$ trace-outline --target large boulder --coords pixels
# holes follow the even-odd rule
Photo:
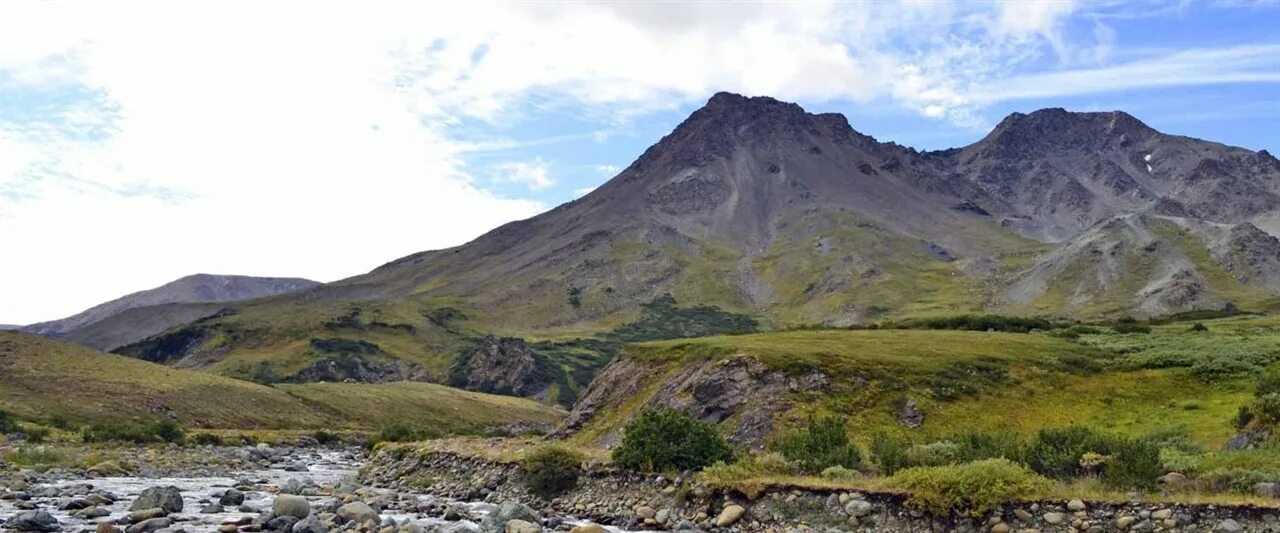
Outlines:
[[[328,533],[328,529],[319,519],[315,514],[313,514],[295,523],[292,527],[292,533]]]
[[[571,529],[569,533],[605,533],[608,531],[603,527],[594,523],[585,523]]]
[[[504,533],[542,533],[542,528],[541,527],[532,523],[522,520],[511,520],[506,523],[504,529]]]
[[[734,524],[742,517],[746,510],[741,506],[734,504],[726,506],[718,516],[715,523],[716,527],[728,527]]]
[[[518,502],[504,502],[496,510],[485,517],[480,526],[483,531],[490,532],[496,532],[503,531],[507,523],[513,520],[519,520],[534,524],[541,524],[541,516],[531,508]]]
[[[380,517],[377,512],[364,502],[353,502],[341,506],[336,510],[336,515],[342,523],[352,522],[358,525],[363,524],[369,521],[376,523],[380,523]]]
[[[52,532],[59,531],[61,527],[58,520],[46,511],[38,510],[20,512],[16,514],[4,523],[5,528],[23,532]]]
[[[305,518],[311,514],[310,504],[304,497],[287,494],[281,494],[276,497],[272,505],[272,514],[274,517],[291,516],[300,519]]]
[[[144,490],[128,509],[134,511],[156,508],[162,509],[167,513],[177,513],[183,510],[184,505],[180,490],[174,486],[167,486],[163,487],[152,487]]]
[[[225,491],[221,496],[219,500],[220,505],[231,507],[237,507],[244,503],[245,497],[244,493],[234,488],[232,488]]]
[[[170,527],[174,522],[168,517],[162,517],[160,518],[154,518],[146,520],[131,525],[124,531],[127,533],[150,533]]]

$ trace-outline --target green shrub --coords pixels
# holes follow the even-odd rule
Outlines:
[[[1190,327],[1189,331],[1194,332],[1204,332],[1209,330],[1203,323],[1197,322]]]
[[[1109,458],[1105,464],[1102,476],[1104,483],[1112,487],[1145,489],[1149,490],[1156,488],[1159,477],[1164,473],[1160,455],[1160,448],[1154,441],[1147,439],[1120,438],[1111,438],[1106,454]]]
[[[1194,361],[1189,370],[1191,375],[1206,383],[1213,383],[1255,373],[1260,369],[1253,361],[1236,359],[1225,357],[1211,357]]]
[[[1073,426],[1066,428],[1049,428],[1040,430],[1027,451],[1027,463],[1035,472],[1048,477],[1059,479],[1072,478],[1081,472],[1080,460],[1086,452],[1105,453],[1101,450],[1094,449],[1097,434],[1084,427]]]
[[[1011,431],[991,431],[989,432],[973,432],[957,434],[946,439],[959,445],[959,461],[968,462],[986,459],[1002,458],[1026,464],[1026,443],[1022,437]]]
[[[860,472],[840,466],[833,466],[823,470],[820,475],[824,479],[835,481],[850,481],[855,480],[861,477]]]
[[[0,454],[0,459],[18,466],[42,469],[49,467],[69,464],[69,458],[62,452],[54,448],[43,446],[22,446],[16,449],[11,449]]]
[[[845,430],[845,418],[837,416],[827,416],[810,420],[807,427],[793,431],[782,436],[770,443],[770,449],[780,453],[790,461],[798,465],[803,472],[815,475],[830,467],[837,466],[855,470],[861,467],[862,459],[859,449],[849,440]]]
[[[618,327],[605,335],[608,339],[620,342],[636,342],[653,340],[758,332],[759,326],[757,319],[748,316],[724,311],[716,306],[701,305],[690,307],[679,307],[677,301],[669,294],[664,294],[647,303],[641,305],[641,316],[637,320]]]
[[[1041,318],[1014,317],[995,315],[960,315],[956,316],[921,319],[902,323],[901,327],[909,329],[929,329],[1012,332],[1017,333],[1027,333],[1033,330],[1049,330],[1055,327],[1054,322]]]
[[[1151,332],[1150,326],[1134,323],[1120,322],[1112,326],[1113,332],[1120,334],[1147,334]]]
[[[81,429],[82,439],[86,442],[103,442],[116,441],[140,443],[167,442],[180,442],[184,439],[185,434],[181,427],[168,419],[144,425],[124,422],[101,422],[92,424]]]
[[[21,431],[25,436],[27,443],[40,444],[46,441],[50,433],[48,429],[44,428],[30,427],[24,427]]]
[[[885,475],[890,475],[907,466],[907,453],[910,446],[909,442],[904,439],[881,432],[873,436],[869,449],[871,457],[876,463],[881,473]]]
[[[625,468],[652,471],[685,470],[701,469],[718,461],[732,461],[732,451],[713,426],[695,419],[686,412],[670,409],[643,411],[625,427],[623,440],[612,452],[613,463]]]
[[[0,410],[0,433],[8,433],[18,431],[18,426],[15,420],[4,411]]]
[[[76,429],[75,424],[72,422],[64,415],[59,414],[51,417],[47,423],[48,426],[63,430],[72,430]]]
[[[222,439],[215,435],[207,433],[199,433],[192,436],[192,443],[203,446],[206,445],[212,445],[217,446],[222,444]]]
[[[989,459],[955,465],[908,468],[898,472],[883,482],[889,487],[910,492],[909,503],[936,515],[945,515],[953,511],[965,511],[974,516],[985,514],[1012,500],[1039,498],[1050,488],[1050,482],[1023,465],[1004,459]]]
[[[318,444],[325,445],[342,442],[342,439],[340,435],[324,430],[317,430],[312,436]]]
[[[1028,448],[1027,463],[1037,473],[1053,478],[1064,479],[1086,475],[1100,474],[1103,482],[1113,487],[1152,489],[1163,470],[1160,458],[1160,447],[1157,440],[1146,438],[1138,439],[1100,434],[1081,426],[1067,428],[1041,430]]]
[[[523,483],[535,494],[547,498],[572,490],[576,486],[580,470],[580,464],[585,460],[581,454],[563,447],[551,445],[544,445],[531,452],[520,462],[524,472]]]
[[[907,451],[907,462],[909,466],[938,466],[959,463],[961,455],[961,446],[953,442],[947,441],[939,441],[931,443],[913,445]]]
[[[754,478],[772,476],[789,476],[799,473],[799,468],[779,453],[775,452],[747,454],[738,458],[735,462],[731,463],[720,461],[704,469],[700,476],[704,480],[714,485],[723,486],[731,486]]]
[[[1280,471],[1238,467],[1224,467],[1210,470],[1198,476],[1198,480],[1213,492],[1230,492],[1252,493],[1254,485],[1265,482],[1280,482]]]

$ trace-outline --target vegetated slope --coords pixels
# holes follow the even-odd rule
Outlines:
[[[683,306],[708,306],[757,319],[763,329],[816,324],[839,326],[898,318],[992,310],[1008,314],[1041,314],[1086,317],[1126,314],[1145,316],[1234,305],[1254,310],[1275,308],[1280,287],[1280,241],[1268,233],[1280,203],[1280,162],[1269,154],[1156,132],[1124,112],[1076,113],[1053,109],[1009,116],[988,137],[961,149],[921,152],[860,134],[838,114],[811,114],[791,103],[719,93],[600,189],[536,217],[507,224],[465,245],[403,257],[361,276],[278,297],[227,306],[228,310],[117,350],[138,357],[267,381],[328,379],[445,381],[485,335],[555,341],[590,340],[643,317],[643,307],[669,293]],[[579,345],[552,365],[530,365],[521,348],[497,359],[551,374],[530,395],[564,399],[560,392],[586,382],[605,353]]]
[[[366,274],[325,287],[334,294],[384,297],[418,293],[459,296],[512,321],[532,327],[557,327],[610,317],[666,291],[682,301],[710,303],[787,322],[854,323],[887,313],[951,312],[1052,300],[1052,291],[1020,286],[1013,296],[999,289],[1037,275],[1057,250],[1081,246],[1074,241],[1138,213],[1153,221],[1184,221],[1191,238],[1174,243],[1188,255],[1226,246],[1224,233],[1256,236],[1235,240],[1252,260],[1236,267],[1255,275],[1232,278],[1233,288],[1276,293],[1274,257],[1280,254],[1280,243],[1250,224],[1280,209],[1280,162],[1270,155],[1157,132],[1126,113],[1071,113],[1057,108],[1010,116],[985,138],[963,149],[922,153],[858,133],[839,114],[810,114],[792,103],[720,93],[611,181],[584,197],[528,220],[508,224],[462,247],[408,256]],[[1133,290],[1122,297],[1079,292],[1083,312],[1096,300],[1139,314],[1213,306],[1226,299],[1214,285],[1176,299],[1148,289],[1166,276],[1088,271],[1081,275]],[[1182,266],[1194,276],[1207,277],[1195,264]],[[1224,257],[1211,254],[1212,265],[1225,266]],[[565,295],[574,290],[577,306]]]
[[[1045,334],[923,330],[799,331],[665,341],[633,345],[603,371],[556,433],[582,445],[609,446],[616,442],[625,423],[643,408],[677,407],[718,425],[734,442],[755,445],[813,415],[836,414],[847,416],[854,431],[865,439],[880,431],[942,437],[969,431],[1008,430],[1026,434],[1042,428],[1079,424],[1126,434],[1143,435],[1159,431],[1185,431],[1195,442],[1217,449],[1235,432],[1230,420],[1247,400],[1259,369],[1280,359],[1280,333],[1273,321],[1248,335],[1211,321],[1208,332],[1188,333],[1186,323],[1161,327],[1151,334],[1122,335],[1095,330],[1073,341]],[[1132,346],[1122,355],[1114,343],[1153,343],[1147,348]],[[1183,346],[1176,360],[1146,350],[1171,350]],[[1198,350],[1212,344],[1228,347],[1217,350]]]
[[[756,320],[707,306],[683,306],[668,296],[643,305],[639,318],[597,336],[533,339],[495,335],[486,323],[450,305],[450,301],[427,297],[358,301],[321,300],[285,306],[274,300],[249,303],[116,350],[121,354],[186,369],[200,369],[262,383],[300,383],[320,381],[390,382],[406,380],[447,384],[472,390],[519,395],[568,406],[624,342],[688,336],[755,331]]]
[[[394,423],[422,427],[442,434],[511,424],[548,425],[561,418],[562,413],[527,400],[457,390],[431,384],[308,384],[279,389],[207,373],[176,369],[122,356],[100,353],[78,345],[20,333],[0,332],[0,410],[41,421],[60,415],[81,423],[104,421],[147,421],[165,417],[193,427],[299,429],[330,428],[373,429]]]
[[[210,305],[183,306],[170,304],[207,304],[248,300],[297,291],[317,286],[318,282],[297,278],[280,278],[201,274],[184,277],[155,288],[130,294],[96,306],[66,318],[29,325],[22,328],[24,332],[57,338],[65,338],[99,349],[107,350],[136,341],[169,328],[216,312],[219,307]]]

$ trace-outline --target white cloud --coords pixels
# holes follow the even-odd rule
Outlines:
[[[1087,63],[1106,61],[1115,36],[1102,26],[1082,43],[1064,37],[1062,22],[1092,5],[1063,2],[704,3],[434,4],[411,2],[270,2],[232,0],[201,2],[0,2],[0,81],[5,99],[79,97],[32,120],[0,115],[0,235],[6,242],[0,264],[0,323],[54,318],[112,297],[197,271],[336,279],[415,251],[458,244],[502,222],[535,214],[546,205],[487,193],[465,162],[468,155],[575,140],[563,136],[470,144],[451,137],[449,127],[471,120],[518,124],[531,94],[546,107],[571,107],[603,127],[589,136],[601,142],[636,116],[701,101],[718,89],[807,101],[886,102],[930,117],[977,126],[983,109],[995,101],[1106,90],[1107,81],[1126,87],[1192,84],[1201,73],[1214,80],[1271,80],[1275,70],[1260,58],[1275,48],[1205,50],[1199,57],[1165,53],[1112,68]],[[499,177],[535,190],[553,185],[546,161],[535,159],[505,166]],[[1026,64],[1053,64],[1046,51],[1075,70],[1026,76]]]
[[[539,157],[532,161],[522,162],[509,162],[496,165],[495,169],[499,172],[501,181],[525,185],[531,190],[540,190],[552,186],[556,182],[548,176],[549,165]]]
[[[1280,82],[1280,45],[1242,45],[1215,49],[1191,49],[1168,53],[1115,65],[1087,69],[1065,70],[1013,76],[985,85],[973,87],[967,99],[979,104],[1001,101],[1122,91],[1141,88],[1183,86],[1249,82]]]
[[[602,175],[610,177],[617,175],[621,170],[620,166],[609,164],[605,164],[601,165],[597,165],[595,168],[596,171]]]

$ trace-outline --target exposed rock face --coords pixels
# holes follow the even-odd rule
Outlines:
[[[912,429],[919,428],[924,423],[924,415],[920,410],[914,399],[908,399],[904,404],[899,413],[898,420],[905,426]]]
[[[537,358],[533,351],[523,339],[518,338],[486,336],[475,349],[464,354],[457,364],[452,384],[471,390],[495,392],[525,396],[534,396],[545,390],[548,384],[537,376],[538,364]]]
[[[829,378],[821,372],[813,371],[794,376],[770,369],[758,359],[744,356],[685,365],[672,372],[626,358],[611,362],[591,385],[556,432],[556,436],[567,436],[584,426],[600,410],[618,406],[635,397],[642,386],[652,386],[649,380],[658,379],[658,388],[641,408],[671,408],[683,410],[704,421],[717,424],[733,419],[727,439],[736,445],[760,446],[773,428],[774,418],[791,406],[788,396],[792,393],[825,389],[829,384]],[[612,444],[619,436],[616,432],[606,436],[607,444]]]

